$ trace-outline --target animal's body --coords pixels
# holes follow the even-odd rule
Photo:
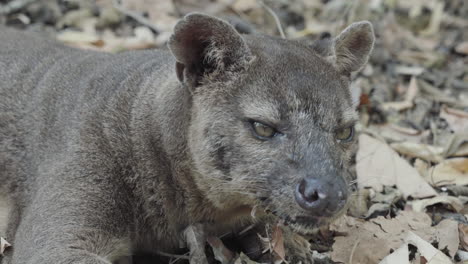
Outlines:
[[[305,233],[337,216],[344,210],[347,197],[346,167],[354,140],[352,128],[356,115],[349,91],[350,73],[359,70],[365,63],[373,44],[372,27],[366,22],[354,24],[326,46],[256,35],[240,36],[230,25],[219,19],[193,13],[183,19],[176,27],[169,44],[170,51],[140,51],[110,54],[72,49],[37,35],[4,28],[0,29],[0,193],[7,194],[11,209],[6,233],[2,234],[13,246],[0,261],[4,264],[88,263],[111,263],[136,251],[174,252],[184,240],[184,231],[190,226],[201,226],[207,234],[218,235],[241,228],[255,221],[262,225],[262,217],[285,220],[294,231]],[[310,256],[296,253],[294,243],[286,240],[288,258],[311,264]],[[253,220],[250,214],[253,207],[272,212]]]

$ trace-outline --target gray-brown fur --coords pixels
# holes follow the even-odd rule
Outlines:
[[[71,49],[36,35],[0,28],[0,191],[8,193],[13,204],[6,237],[13,246],[1,263],[30,264],[61,263],[109,263],[136,251],[169,252],[178,249],[187,225],[201,224],[209,234],[219,235],[255,222],[261,225],[265,219],[285,219],[295,231],[307,233],[344,211],[342,204],[326,217],[312,216],[298,205],[294,197],[294,190],[303,178],[313,178],[337,192],[347,192],[347,164],[354,141],[338,144],[333,133],[338,126],[357,119],[349,91],[349,74],[363,66],[373,45],[372,27],[367,21],[352,25],[329,46],[329,52],[318,51],[312,44],[259,35],[240,35],[224,21],[200,14],[187,15],[177,26],[168,46],[174,55],[165,51],[143,51],[109,54]],[[263,141],[253,136],[250,119],[273,123],[284,135]],[[298,250],[296,238],[286,239],[288,258],[312,264],[310,257]],[[258,216],[254,221],[249,212],[257,206]],[[265,216],[264,208],[273,212]]]

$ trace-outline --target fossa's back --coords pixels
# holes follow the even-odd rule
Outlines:
[[[64,149],[74,147],[69,144],[79,137],[79,128],[85,120],[92,118],[91,114],[104,105],[119,93],[137,92],[139,83],[159,72],[162,65],[173,65],[174,61],[168,52],[160,51],[144,51],[116,54],[79,50],[62,45],[37,33],[25,32],[2,27],[0,32],[0,169],[0,178],[3,183],[10,178],[35,177],[43,160],[66,158],[60,155]],[[14,180],[20,185],[27,180]],[[158,86],[157,79],[152,79],[154,86]],[[18,192],[23,188],[15,188]],[[0,188],[7,187],[4,183]]]

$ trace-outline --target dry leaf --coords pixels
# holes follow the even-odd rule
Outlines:
[[[11,244],[2,237],[0,237],[0,256],[3,256],[3,254],[8,247],[11,247]]]
[[[429,35],[433,35],[439,32],[440,24],[441,24],[444,12],[444,2],[436,1],[432,1],[432,14],[430,22],[428,26],[425,30],[421,31],[421,34],[424,35],[428,36]]]
[[[427,264],[452,264],[452,261],[443,253],[435,248],[429,243],[414,233],[410,231],[405,239],[406,242],[413,245],[417,247],[422,256],[427,260]]]
[[[248,258],[249,257],[245,255],[245,254],[241,252],[239,258],[238,257],[234,263],[235,264],[260,264],[258,263],[253,261]]]
[[[435,140],[440,143],[444,144],[445,154],[446,157],[458,156],[464,152],[463,147],[465,146],[463,146],[465,142],[466,142],[468,146],[468,133],[450,133],[443,135],[439,134],[437,139]]]
[[[406,243],[405,238],[409,232],[413,232],[422,238],[432,243],[436,242],[441,250],[446,248],[450,254],[455,254],[458,248],[458,222],[451,220],[444,220],[436,226],[431,226],[432,222],[430,217],[426,213],[407,211],[403,211],[396,217],[391,219],[387,219],[381,216],[367,221],[365,221],[347,216],[342,217],[332,224],[330,228],[340,234],[346,235],[335,237],[335,241],[331,255],[332,261],[343,263],[350,263],[350,258],[352,253],[353,263],[378,263],[384,259],[392,250],[396,250]]]
[[[468,252],[463,250],[458,250],[457,253],[457,257],[459,258],[460,262],[455,262],[458,264],[467,264],[468,262]]]
[[[409,254],[408,245],[404,243],[401,247],[396,250],[391,254],[385,257],[379,264],[410,264],[409,259]]]
[[[358,189],[356,194],[352,196],[350,200],[348,210],[348,214],[355,217],[360,217],[365,216],[368,210],[368,206],[367,203],[369,199],[370,190],[368,189]]]
[[[440,117],[445,119],[450,126],[453,131],[457,133],[467,133],[468,129],[468,113],[463,111],[451,108],[445,106],[445,107],[442,108],[440,113]]]
[[[468,225],[460,223],[459,223],[458,227],[459,233],[460,245],[464,248],[462,249],[468,250]]]
[[[231,251],[225,247],[223,243],[218,237],[210,236],[211,237],[207,237],[207,241],[210,246],[212,247],[215,259],[222,263],[223,264],[230,264],[235,257],[235,254]]]
[[[94,45],[94,43],[99,43],[100,39],[96,34],[88,33],[79,31],[75,31],[67,30],[68,31],[64,31],[57,34],[57,40],[64,42],[68,44],[73,44],[82,45],[84,44],[89,45]]]
[[[433,188],[421,177],[416,169],[409,165],[407,161],[403,159],[392,149],[388,145],[366,135],[362,134],[359,138],[359,149],[356,157],[357,162],[356,166],[358,186],[361,188],[370,187],[379,192],[383,191],[383,186],[391,186],[396,185],[405,197],[411,196],[417,198],[436,196],[437,194]]]
[[[251,9],[258,8],[259,6],[256,0],[236,0],[233,5],[232,3],[232,8],[237,11],[242,12],[243,12],[247,11]]]
[[[404,101],[398,102],[386,102],[382,104],[382,108],[386,110],[393,109],[400,111],[408,109],[413,107],[413,101],[418,92],[418,86],[417,81],[415,76],[413,76],[410,81],[408,88],[405,95]]]
[[[399,74],[408,75],[418,76],[424,72],[424,68],[420,67],[412,66],[406,66],[400,65],[395,67],[395,73]]]
[[[458,53],[468,55],[468,41],[465,41],[460,43],[455,46],[455,51]]]
[[[457,185],[468,185],[468,158],[452,158],[444,161],[433,167],[429,169],[425,175],[423,175],[427,182],[434,186],[440,186],[456,184]]]
[[[171,32],[178,20],[179,19],[173,15],[177,13],[174,6],[174,1],[148,0],[121,0],[121,4],[123,8],[129,12],[142,14],[146,13],[150,22],[156,28],[158,32]]]
[[[442,154],[445,152],[443,147],[434,146],[406,141],[405,142],[393,143],[389,145],[399,153],[413,158],[420,158],[427,161],[437,162],[441,162],[443,159]]]
[[[403,133],[407,135],[411,135],[413,136],[420,135],[422,132],[418,130],[412,128],[404,127],[399,126],[394,124],[390,124],[389,127],[390,128],[401,133]]]
[[[410,128],[403,127],[392,124],[386,124],[384,125],[370,125],[365,131],[369,134],[376,138],[381,138],[388,142],[407,142],[405,141],[416,143],[420,143],[432,133],[428,130],[420,131]]]
[[[285,252],[283,234],[280,224],[278,224],[274,227],[271,238],[272,252],[274,252],[279,258],[279,263],[281,263],[281,261],[285,261]],[[277,263],[276,260],[275,263]]]
[[[426,208],[426,207],[439,203],[447,205],[450,205],[456,212],[460,212],[463,208],[463,204],[461,200],[459,198],[452,196],[439,196],[427,199],[416,200],[408,202],[411,207],[413,211],[420,212],[424,212]]]
[[[153,33],[149,28],[141,26],[142,27],[136,27],[134,30],[134,36],[129,38],[124,39],[123,43],[121,45],[123,49],[130,50],[146,49],[155,47],[156,43],[155,37]]]
[[[190,251],[190,263],[208,263],[206,258],[205,249],[205,233],[203,229],[203,226],[199,225],[189,225],[184,231],[184,236],[188,247]]]
[[[436,233],[437,239],[442,246],[439,246],[439,250],[446,249],[450,257],[454,258],[459,247],[460,242],[458,228],[458,222],[447,219],[443,219],[436,227],[437,231]]]
[[[460,145],[456,151],[452,156],[459,157],[464,156],[468,156],[468,143],[464,143]]]
[[[390,204],[382,203],[374,203],[369,209],[365,217],[366,218],[370,217],[373,213],[377,212],[390,211]]]

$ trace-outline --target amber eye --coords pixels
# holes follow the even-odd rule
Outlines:
[[[252,126],[254,130],[257,135],[258,136],[262,138],[270,138],[276,135],[277,131],[273,128],[267,125],[263,124],[259,122],[254,121],[253,123],[252,121]]]
[[[352,139],[354,135],[354,128],[352,127],[348,127],[338,130],[335,134],[335,138],[340,141],[342,142],[346,142],[352,140]]]

